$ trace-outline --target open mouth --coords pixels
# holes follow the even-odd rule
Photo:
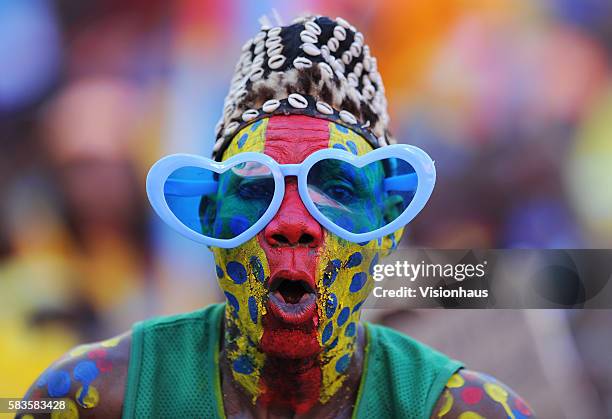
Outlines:
[[[284,275],[280,274],[272,278],[269,293],[269,306],[273,315],[283,322],[291,324],[300,324],[312,318],[316,311],[316,293],[307,280],[295,278],[289,275]]]

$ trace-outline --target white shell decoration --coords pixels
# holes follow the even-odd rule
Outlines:
[[[254,53],[257,55],[264,51],[265,45],[263,41],[259,41],[261,42],[257,42],[255,46]]]
[[[342,110],[340,113],[340,118],[345,122],[351,124],[355,124],[358,122],[357,121],[354,115],[351,113],[345,110]]]
[[[264,72],[264,69],[260,67],[256,67],[251,73],[249,77],[249,79],[253,82],[259,80],[262,76]]]
[[[266,48],[271,48],[282,43],[282,38],[278,36],[270,38],[268,38],[265,43]]]
[[[294,67],[300,69],[310,68],[312,65],[312,61],[309,59],[305,57],[296,57],[293,62]]]
[[[224,131],[225,135],[230,135],[234,133],[234,131],[238,128],[239,124],[237,121],[234,121],[227,125],[227,126]]]
[[[313,56],[317,56],[321,54],[321,53],[320,49],[313,44],[311,43],[303,43],[301,47],[306,54]]]
[[[269,113],[274,112],[280,105],[280,101],[275,99],[271,99],[263,103],[262,109],[264,112]]]
[[[357,62],[359,63],[356,63],[353,69],[353,71],[357,77],[360,77],[362,73],[363,69],[363,65],[361,62]]]
[[[313,43],[313,44],[317,43],[317,37],[314,33],[307,30],[305,30],[300,33],[300,38],[302,42],[307,43]]]
[[[355,57],[359,57],[362,51],[362,47],[358,44],[359,43],[353,42],[350,47],[350,50],[351,54]]]
[[[267,32],[268,37],[275,37],[279,35],[281,33],[282,29],[281,27],[275,27],[271,29]]]
[[[330,51],[334,52],[337,51],[337,50],[339,46],[339,41],[337,38],[333,37],[332,37],[328,40],[327,45],[329,47]]]
[[[349,51],[345,51],[342,55],[342,61],[343,61],[345,65],[349,65],[353,58],[350,52]]]
[[[271,57],[277,55],[278,55],[282,52],[283,48],[283,44],[279,44],[267,50],[268,56]]]
[[[268,66],[272,69],[277,69],[281,67],[284,63],[286,61],[286,57],[282,55],[278,55],[272,56],[268,61]]]
[[[336,26],[333,31],[334,37],[338,39],[340,41],[344,41],[346,38],[346,29],[342,26]]]
[[[321,29],[319,26],[319,25],[312,21],[311,21],[304,23],[305,28],[310,31],[316,34],[317,36],[321,34]]]
[[[257,110],[253,109],[249,109],[242,114],[242,120],[246,122],[247,122],[257,117],[259,113]]]
[[[353,73],[352,72],[348,74],[347,79],[350,85],[354,87],[357,87],[359,83],[358,77]]]
[[[350,28],[350,23],[344,19],[340,17],[337,17],[335,20],[337,24],[342,26],[346,28]]]
[[[331,106],[330,105],[326,103],[321,101],[317,101],[316,104],[316,108],[320,113],[324,114],[329,115],[333,114],[333,110]]]
[[[295,93],[293,93],[288,96],[288,101],[290,105],[291,106],[298,109],[303,109],[307,107],[308,105],[307,99],[303,96],[299,94]]]
[[[363,45],[364,39],[364,37],[362,33],[360,32],[356,32],[354,36],[355,41],[360,44]]]
[[[253,41],[252,39],[248,39],[243,45],[241,49],[244,52],[248,51],[251,47],[253,43]]]
[[[267,35],[266,32],[262,31],[255,36],[254,41],[256,43],[265,39]]]
[[[326,63],[319,62],[318,65],[322,71],[328,75],[329,77],[333,77],[334,73],[332,68]]]

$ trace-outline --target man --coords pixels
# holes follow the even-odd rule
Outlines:
[[[533,417],[529,407],[511,390],[490,376],[463,369],[461,363],[390,329],[358,322],[362,303],[371,291],[373,266],[396,247],[405,225],[425,204],[435,180],[434,164],[422,151],[410,146],[390,146],[384,88],[373,57],[359,32],[342,18],[304,17],[287,27],[265,28],[245,45],[217,132],[214,154],[216,161],[178,154],[161,160],[152,169],[146,184],[150,199],[159,216],[178,231],[213,248],[218,279],[228,302],[186,314],[141,322],[126,334],[104,342],[78,347],[48,369],[28,392],[26,399],[60,398],[67,404],[62,417],[298,417],[515,418]]]

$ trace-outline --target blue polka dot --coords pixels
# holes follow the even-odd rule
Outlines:
[[[236,359],[233,363],[233,369],[237,372],[243,374],[248,374],[246,375],[253,373],[254,369],[253,365],[249,357],[245,355],[242,355]]]
[[[243,147],[249,136],[247,133],[244,133],[239,139],[237,144],[239,149],[240,149]]]
[[[366,300],[362,300],[362,301],[356,304],[352,310],[353,313],[359,310],[365,301]]]
[[[333,332],[333,323],[331,322],[329,322],[325,328],[322,334],[322,343],[325,344],[330,338]]]
[[[250,131],[254,131],[262,124],[263,120],[264,119],[261,119],[257,121],[251,126]]]
[[[71,382],[70,374],[65,371],[54,371],[49,374],[47,382],[47,389],[49,396],[54,397],[62,397],[68,394],[70,388]]]
[[[513,409],[512,412],[515,418],[516,419],[526,419],[529,417],[523,414],[519,411],[515,409]]]
[[[354,155],[358,155],[358,150],[356,144],[352,141],[350,140],[346,142],[346,144],[347,146]]]
[[[257,324],[258,310],[257,304],[255,298],[251,295],[248,300],[248,304],[249,312],[251,319],[253,323]]]
[[[392,242],[391,246],[391,250],[393,250],[397,248],[397,244],[396,242],[395,235],[393,234],[391,235],[390,236],[391,242]]]
[[[358,266],[362,263],[362,259],[363,259],[362,255],[360,252],[356,252],[349,256],[349,257],[345,265],[346,268],[352,268]]]
[[[241,284],[245,282],[247,278],[247,273],[245,267],[241,263],[234,261],[230,261],[226,266],[226,271],[232,280],[237,284]]]
[[[337,298],[335,294],[331,293],[328,298],[326,308],[326,317],[331,318],[334,314],[336,310],[337,306]]]
[[[239,312],[240,306],[238,301],[234,295],[226,291],[224,293],[230,306],[234,308],[234,310],[232,314],[236,317],[238,312]]]
[[[375,267],[378,263],[379,259],[379,255],[380,254],[376,253],[369,265],[369,273],[372,275],[374,272]]]
[[[356,292],[362,289],[365,284],[367,280],[367,275],[363,272],[359,272],[354,275],[351,281],[351,283],[349,289],[352,292]]]
[[[332,285],[336,278],[339,270],[341,266],[341,262],[338,258],[328,262],[326,269],[323,274],[323,282],[324,286],[328,287]]]
[[[368,241],[364,242],[357,243],[361,246],[365,246],[370,242]]]
[[[348,307],[344,307],[341,311],[338,316],[337,322],[339,327],[343,325],[348,319],[350,313],[350,309]]]
[[[343,151],[348,151],[346,147],[342,144],[341,143],[337,143],[333,145],[332,148],[336,149],[345,150]]]
[[[350,357],[348,354],[344,354],[336,363],[335,368],[338,373],[344,373],[347,369],[349,365],[350,361]]]
[[[263,266],[260,259],[256,256],[252,256],[249,261],[251,267],[254,274],[256,278],[259,282],[263,283],[265,279],[264,270]]]
[[[247,230],[251,226],[251,222],[247,217],[241,216],[233,216],[229,221],[230,230],[235,238],[237,236]]]
[[[327,347],[327,350],[331,350],[333,349],[338,345],[339,339],[337,336],[332,343]]]
[[[339,124],[335,124],[336,128],[336,129],[342,133],[348,133],[348,129],[345,127]]]
[[[80,382],[84,384],[89,384],[98,377],[99,371],[94,361],[80,361],[75,367],[73,371],[73,376],[75,380]]]
[[[356,329],[355,323],[352,322],[346,327],[345,334],[348,337],[352,337],[355,335]]]
[[[382,246],[382,237],[379,237],[377,240],[378,246]]]
[[[216,265],[216,273],[218,278],[220,279],[224,277],[224,272],[220,266]]]

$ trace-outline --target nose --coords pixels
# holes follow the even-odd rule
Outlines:
[[[263,231],[265,240],[270,246],[277,247],[293,247],[297,246],[312,247],[317,247],[321,245],[323,240],[323,231],[322,227],[311,215],[305,207],[300,197],[295,179],[287,178],[285,189],[285,194],[280,208],[275,216],[268,224]]]

